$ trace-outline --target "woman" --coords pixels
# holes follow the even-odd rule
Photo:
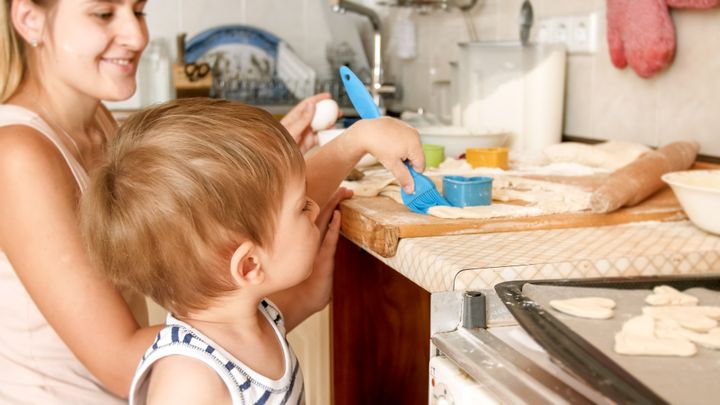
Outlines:
[[[131,377],[145,349],[152,343],[159,327],[147,327],[143,297],[120,293],[93,268],[80,241],[76,207],[87,180],[87,173],[102,160],[105,142],[114,133],[115,122],[99,100],[123,100],[134,94],[136,65],[149,38],[143,14],[144,0],[2,0],[0,15],[0,175],[0,355],[0,403],[114,403],[127,396]],[[321,205],[327,202],[344,175],[365,152],[372,152],[411,190],[413,181],[401,162],[408,159],[421,171],[424,161],[416,131],[393,119],[378,119],[355,126],[308,161],[308,193]],[[328,95],[318,96],[299,105],[284,123],[301,143],[315,102]],[[338,229],[329,231],[314,266],[330,266]],[[348,195],[336,195],[330,206]],[[378,142],[392,134],[393,142]],[[326,209],[325,225],[332,211]]]

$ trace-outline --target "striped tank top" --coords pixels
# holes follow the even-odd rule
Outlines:
[[[158,334],[155,342],[146,352],[137,370],[131,386],[130,397],[130,405],[144,405],[149,384],[149,377],[153,364],[163,357],[175,355],[187,356],[203,362],[214,370],[226,385],[234,405],[249,404],[267,405],[296,404],[305,404],[302,372],[296,356],[286,340],[284,322],[280,312],[269,300],[262,300],[258,308],[263,313],[275,332],[278,340],[281,344],[285,361],[285,372],[279,380],[273,380],[255,372],[189,324],[183,322],[168,314],[165,327]]]

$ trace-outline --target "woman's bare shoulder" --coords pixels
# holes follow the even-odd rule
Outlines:
[[[41,182],[45,179],[56,183],[61,181],[73,186],[75,181],[61,153],[49,139],[37,130],[31,127],[23,125],[0,126],[0,180],[4,187],[24,178],[37,182]]]

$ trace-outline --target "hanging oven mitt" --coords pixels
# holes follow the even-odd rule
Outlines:
[[[712,8],[720,4],[720,0],[666,0],[668,7],[673,8],[701,9]]]
[[[668,10],[665,0],[607,0],[607,30],[609,50],[612,62],[618,68],[625,68],[628,64],[640,77],[649,78],[669,65],[674,55],[676,43],[675,38],[675,29]]]

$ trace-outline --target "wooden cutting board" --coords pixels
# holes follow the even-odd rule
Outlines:
[[[665,187],[637,206],[626,208],[607,214],[594,214],[590,212],[583,212],[527,217],[501,217],[489,219],[445,219],[410,212],[406,207],[387,197],[357,197],[343,202],[340,206],[342,217],[342,233],[356,243],[384,257],[391,257],[395,255],[399,240],[403,238],[482,233],[507,232],[582,227],[604,226],[643,221],[674,221],[683,220],[687,218],[669,186]],[[597,186],[603,179],[597,176],[585,177],[557,177],[527,176],[527,177],[568,184],[574,184],[590,190]]]

